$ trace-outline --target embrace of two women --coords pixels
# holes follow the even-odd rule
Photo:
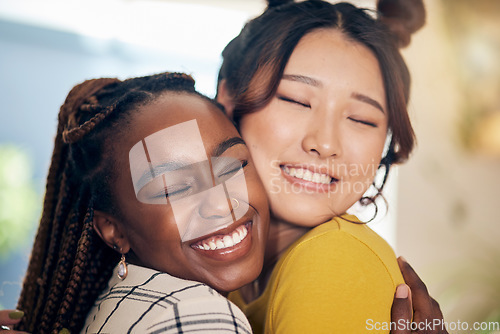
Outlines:
[[[169,72],[124,80],[105,78],[88,80],[74,87],[61,107],[41,219],[18,306],[26,315],[21,319],[0,324],[35,333],[223,333],[350,333],[373,332],[373,324],[431,321],[443,318],[438,305],[428,294],[424,284],[405,261],[397,258],[388,244],[355,216],[345,213],[356,203],[375,206],[392,164],[404,163],[412,151],[415,139],[407,110],[411,77],[399,50],[426,21],[422,1],[378,1],[377,13],[344,3],[310,0],[301,2],[272,0],[263,14],[248,22],[224,50],[215,100],[196,92],[193,78],[186,74]],[[410,328],[381,326],[375,332],[410,333]],[[375,182],[377,173],[382,173],[381,183]],[[366,196],[368,189],[374,189],[374,196]],[[447,333],[437,328],[430,333]]]

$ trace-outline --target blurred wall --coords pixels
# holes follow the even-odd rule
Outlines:
[[[9,144],[15,145],[30,156],[32,162],[33,176],[40,198],[39,202],[41,207],[46,175],[50,162],[59,109],[70,89],[75,85],[87,79],[107,76],[124,78],[168,71],[182,71],[193,75],[198,90],[210,96],[214,95],[222,47],[239,32],[249,13],[236,10],[229,10],[200,6],[193,8],[180,3],[164,4],[160,8],[154,3],[154,11],[148,7],[144,11],[134,7],[127,13],[135,19],[126,23],[126,27],[151,44],[127,42],[109,35],[109,16],[105,15],[108,9],[113,14],[113,9],[104,7],[98,16],[93,16],[88,21],[88,26],[95,29],[102,25],[103,37],[99,37],[51,26],[50,15],[59,15],[71,23],[71,15],[75,15],[72,21],[85,20],[84,13],[93,7],[81,3],[83,12],[79,15],[78,9],[51,1],[38,4],[29,0],[16,1],[0,0],[0,145]],[[31,236],[14,251],[8,254],[0,254],[0,308],[15,308],[32,244]],[[39,213],[33,220],[33,236],[38,225]],[[37,6],[42,6],[46,12],[37,14]],[[193,25],[194,18],[198,18],[197,24]],[[117,12],[126,12],[122,7]],[[13,18],[4,17],[10,13]],[[185,45],[193,45],[189,50]],[[203,47],[208,43],[211,48]],[[125,3],[131,6],[137,3]],[[116,29],[116,24],[110,27]],[[166,20],[157,20],[162,17]]]
[[[424,280],[432,293],[441,304],[447,316],[452,319],[462,317],[475,318],[500,316],[500,247],[498,241],[500,237],[500,156],[487,156],[464,147],[461,131],[465,116],[464,105],[480,102],[481,96],[468,96],[464,90],[461,63],[451,38],[456,31],[445,24],[452,14],[446,11],[443,4],[454,5],[453,1],[426,0],[428,17],[426,26],[415,35],[410,46],[404,53],[412,74],[413,82],[410,111],[419,144],[409,162],[399,168],[397,242],[399,255],[403,255],[413,266]],[[478,3],[468,2],[471,11]],[[496,70],[500,65],[500,60],[496,58]],[[498,20],[500,12],[496,12]]]

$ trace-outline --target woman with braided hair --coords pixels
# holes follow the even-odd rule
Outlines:
[[[48,176],[43,212],[18,307],[26,313],[17,329],[40,333],[126,333],[173,332],[195,330],[210,332],[226,331],[247,334],[252,330],[241,311],[221,295],[238,288],[256,278],[261,269],[268,222],[267,199],[251,162],[247,148],[234,127],[216,103],[194,91],[194,80],[186,74],[164,73],[121,81],[109,78],[84,81],[72,89],[60,110],[59,121],[52,160]]]
[[[342,228],[353,236],[359,236],[345,223],[358,222],[356,217],[341,215],[349,203],[354,203],[356,198],[347,200],[326,215],[319,210],[326,207],[319,196],[315,200],[319,206],[314,206],[303,196],[300,201],[293,201],[293,196],[303,194],[280,192],[288,197],[277,198],[280,193],[272,189],[277,181],[297,184],[297,178],[307,181],[302,167],[318,167],[320,182],[326,183],[324,173],[336,187],[338,180],[329,175],[327,163],[317,161],[306,166],[303,160],[295,159],[279,165],[279,169],[288,174],[285,180],[280,180],[281,174],[273,174],[274,179],[269,180],[269,161],[280,162],[279,156],[262,156],[274,146],[284,153],[288,148],[282,145],[280,136],[287,133],[303,140],[304,148],[288,145],[296,150],[307,148],[310,155],[320,155],[327,146],[311,147],[311,138],[305,136],[310,129],[304,127],[307,122],[302,118],[296,128],[286,128],[294,119],[299,120],[296,114],[278,114],[276,100],[285,107],[289,102],[296,107],[288,112],[294,112],[303,107],[313,109],[314,102],[297,100],[283,93],[290,91],[304,93],[304,86],[287,87],[288,80],[295,84],[325,83],[302,73],[284,76],[289,69],[297,70],[297,50],[306,50],[306,60],[311,64],[321,64],[326,74],[331,64],[321,61],[342,52],[356,60],[363,60],[358,65],[369,73],[382,72],[373,87],[384,87],[383,93],[377,92],[375,101],[370,94],[354,94],[355,101],[380,106],[389,113],[388,120],[368,121],[352,117],[346,120],[381,129],[386,121],[393,134],[385,159],[376,161],[376,170],[380,164],[388,168],[393,163],[402,161],[409,155],[413,142],[411,127],[405,117],[409,83],[406,66],[390,41],[392,37],[380,24],[381,18],[369,21],[365,15],[343,4],[333,6],[320,1],[307,1],[302,4],[284,4],[291,1],[273,1],[269,9],[259,18],[250,22],[224,52],[224,61],[220,74],[219,99],[235,117],[243,136],[258,159],[256,165],[271,198],[273,227],[266,256],[266,267],[258,279],[232,296],[249,317],[257,333],[266,327],[268,332],[362,332],[385,324],[376,322],[379,318],[389,322],[390,305],[396,284],[402,281],[392,251],[369,232],[368,251],[383,249],[384,255],[380,261],[373,262],[339,243],[333,243],[327,238],[341,233],[331,233],[332,227]],[[441,318],[439,309],[428,295],[423,284],[406,263],[400,263],[406,282],[411,286],[416,320]],[[401,294],[394,301],[392,320],[411,320],[411,305],[406,285],[399,285]],[[332,36],[345,43],[325,54],[320,47],[331,42],[318,32],[324,33],[338,29],[342,34]],[[393,31],[405,32],[418,29],[422,21],[412,21],[410,16]],[[258,115],[277,115],[256,127],[258,136],[252,135],[252,124],[258,124]],[[393,28],[399,14],[390,6],[384,9]],[[373,263],[380,274],[380,268],[388,270],[381,277],[370,280],[377,271],[371,271],[362,265]],[[353,326],[353,319],[367,319],[367,313],[376,311],[371,323],[359,322]],[[317,240],[318,232],[330,243],[319,243],[316,250],[310,247],[316,245],[311,240]],[[349,82],[353,75],[349,73],[345,76],[333,76],[337,82]],[[366,47],[375,54],[377,67],[367,58]],[[382,153],[378,132],[372,151]],[[292,251],[300,255],[300,248],[305,249],[300,262],[289,256]],[[289,274],[288,269],[297,268],[298,262],[305,270]],[[410,333],[408,328],[395,328],[394,333]],[[318,119],[317,124],[331,124],[331,120]],[[348,258],[353,258],[351,267],[343,266]],[[379,1],[380,9],[386,4],[399,1]],[[315,271],[320,267],[334,269],[326,272]],[[322,252],[333,254],[336,258],[326,258]],[[407,1],[418,8],[420,1]],[[361,48],[361,58],[352,51]],[[359,77],[373,83],[373,77]],[[299,211],[308,209],[309,217]],[[286,260],[293,266],[281,266]],[[285,166],[293,161],[298,166]],[[359,285],[360,279],[370,284]],[[323,131],[316,129],[316,133],[324,135]],[[333,221],[325,224],[331,217],[336,217]],[[364,288],[357,291],[352,289],[360,286]],[[373,181],[373,175],[364,178]],[[366,310],[367,303],[372,309]],[[337,153],[333,157],[343,156]]]
[[[220,71],[217,100],[222,103],[235,122],[248,146],[270,201],[271,223],[263,270],[258,279],[229,296],[247,315],[255,333],[347,333],[378,332],[409,333],[411,320],[417,322],[418,327],[443,318],[439,306],[428,294],[425,286],[404,260],[397,261],[393,251],[385,241],[355,217],[346,213],[357,201],[362,205],[375,204],[382,191],[391,165],[405,162],[414,147],[414,134],[407,111],[410,83],[410,74],[398,48],[408,44],[412,33],[421,28],[425,20],[425,11],[421,0],[379,0],[377,13],[362,9],[345,2],[274,0],[263,14],[247,23],[238,36],[226,46]],[[430,333],[445,333],[442,323],[431,328]],[[375,192],[368,196],[364,195],[373,184]],[[382,175],[380,181],[374,182],[378,170]],[[412,315],[411,297],[416,312]]]

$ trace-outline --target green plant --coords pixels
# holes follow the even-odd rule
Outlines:
[[[9,253],[26,244],[35,224],[36,216],[39,206],[39,197],[35,188],[32,173],[32,164],[27,154],[19,148],[13,145],[0,145],[0,260],[7,257]]]

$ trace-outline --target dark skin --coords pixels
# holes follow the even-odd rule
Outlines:
[[[20,322],[22,317],[17,319],[13,319],[13,318],[17,318],[18,314],[20,316],[21,314],[15,310],[3,310],[1,311],[0,312],[0,326],[5,326],[5,328],[12,328],[12,327]],[[5,334],[24,333],[24,332],[17,331],[13,330],[2,330],[2,334],[5,333]]]
[[[144,138],[161,130],[189,121],[197,120],[206,151],[206,156],[215,156],[215,148],[228,138],[239,138],[238,132],[222,112],[208,102],[197,96],[185,94],[165,94],[148,104],[140,107],[132,120],[134,126],[126,135],[116,140],[120,143],[115,149],[114,157],[117,166],[121,166],[117,179],[113,183],[115,200],[123,217],[116,217],[95,209],[94,227],[103,240],[112,248],[116,245],[122,254],[127,254],[128,262],[167,273],[177,277],[205,283],[222,293],[234,290],[254,279],[260,273],[268,227],[268,208],[264,190],[252,165],[248,151],[243,142],[224,149],[220,157],[248,161],[244,170],[250,208],[246,214],[226,227],[191,240],[181,240],[176,220],[187,216],[189,220],[193,212],[202,211],[207,216],[223,215],[219,201],[227,203],[226,199],[214,198],[197,207],[182,212],[176,216],[170,204],[153,204],[140,202],[134,192],[130,169],[129,158],[130,149]],[[240,226],[252,223],[245,241],[220,251],[214,250],[201,250],[193,246],[197,242],[219,235],[231,234]],[[200,158],[200,152],[192,152],[192,146],[183,147],[178,144],[168,149],[168,155],[163,157],[162,162],[188,162]],[[178,194],[183,189],[195,189],[199,184],[186,167],[187,175],[175,179]],[[183,140],[189,143],[191,137],[187,136]],[[207,225],[210,220],[203,220]]]
[[[413,317],[413,322],[420,323],[428,321],[432,323],[434,319],[442,320],[443,316],[438,303],[430,296],[426,286],[413,269],[402,257],[398,257],[398,263],[406,283],[410,289],[409,291],[403,284],[399,286],[394,299],[391,312],[391,321],[397,323],[402,322],[407,323],[411,322]],[[412,333],[433,334],[449,334],[446,330],[438,326],[432,330],[419,330],[413,331],[407,326],[403,326],[406,328],[399,328],[390,332],[394,334],[408,334]],[[404,298],[398,298],[399,293],[407,296]]]

